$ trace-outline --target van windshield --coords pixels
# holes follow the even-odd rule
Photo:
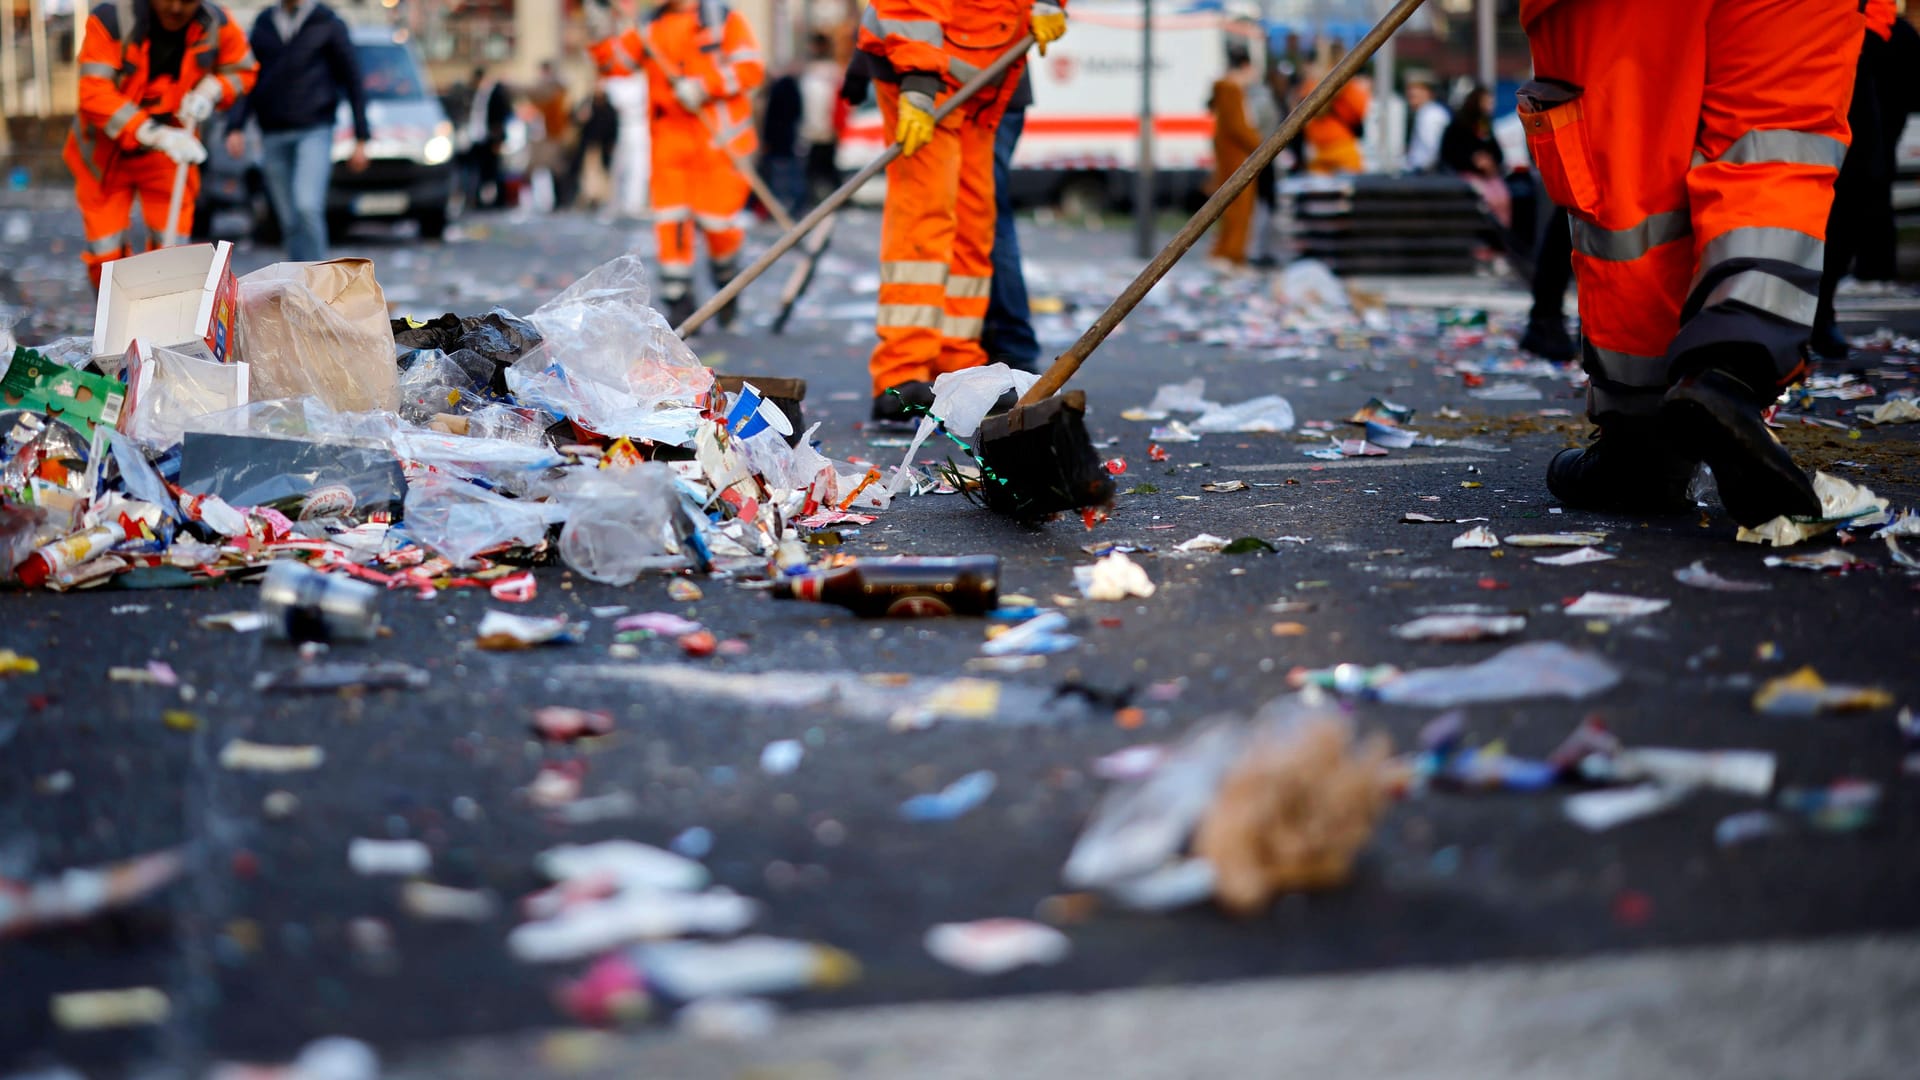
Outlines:
[[[356,50],[367,100],[418,100],[428,96],[413,58],[403,45],[389,43],[357,45]]]

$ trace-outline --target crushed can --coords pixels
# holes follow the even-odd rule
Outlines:
[[[274,562],[260,584],[259,610],[268,618],[267,631],[277,639],[301,642],[367,641],[375,636],[381,624],[375,601],[381,591],[374,585],[339,574],[321,573],[302,563],[286,560]]]

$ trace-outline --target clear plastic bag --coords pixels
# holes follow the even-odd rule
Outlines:
[[[241,434],[291,440],[336,442],[359,446],[388,446],[401,427],[398,417],[389,412],[337,412],[315,396],[254,401],[241,407],[194,417],[185,423],[184,432],[212,434]]]
[[[1288,401],[1279,395],[1266,395],[1231,405],[1215,405],[1187,424],[1190,431],[1201,433],[1258,432],[1285,432],[1293,429],[1295,422],[1295,415]]]
[[[526,493],[534,479],[541,473],[565,463],[567,459],[545,445],[480,437],[463,436],[416,428],[396,433],[391,443],[394,453],[403,460],[421,463],[469,480],[481,480],[517,495]]]
[[[374,277],[372,261],[363,259],[340,259],[315,263],[277,263],[246,275],[238,281],[237,341],[239,356],[252,366],[253,397],[258,400],[313,395],[338,411],[395,410],[398,400],[393,336],[382,291]]]
[[[567,518],[559,540],[559,553],[570,567],[593,581],[618,585],[630,584],[647,570],[679,567],[685,562],[674,540],[680,500],[673,472],[663,464],[647,462],[629,468],[599,470],[572,478],[568,487],[558,494]]]
[[[411,480],[405,500],[405,522],[407,531],[424,546],[459,565],[470,565],[478,554],[505,544],[535,544],[547,536],[547,511],[540,504],[498,496],[464,480],[432,473]]]
[[[482,385],[473,378],[472,374],[446,353],[436,350],[423,350],[415,353],[398,378],[399,407],[398,412],[402,419],[421,425],[442,414],[465,415],[482,401]]]
[[[693,405],[644,400],[624,388],[580,375],[559,363],[549,345],[541,345],[507,371],[508,386],[517,401],[572,420],[603,436],[643,439],[675,446],[690,446],[700,422],[701,411]]]
[[[143,446],[156,451],[178,443],[190,423],[197,418],[247,405],[250,395],[250,369],[246,364],[213,362],[165,348],[155,348],[132,374],[132,389],[120,427]]]
[[[690,405],[712,387],[713,375],[651,306],[645,262],[639,255],[626,254],[601,265],[535,311],[529,319],[544,338],[547,356],[572,376],[623,390],[648,410],[664,403]],[[527,363],[524,356],[516,369]]]

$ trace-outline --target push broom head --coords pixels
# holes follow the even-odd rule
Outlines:
[[[995,512],[1022,521],[1036,521],[1060,512],[1110,505],[1115,489],[1085,427],[1085,394],[1077,390],[1057,394],[1032,405],[1022,406],[985,418],[979,432],[979,452],[984,469],[982,492],[986,505]]]

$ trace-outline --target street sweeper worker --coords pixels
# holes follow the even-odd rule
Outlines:
[[[696,310],[693,293],[696,232],[704,239],[716,290],[737,274],[745,235],[739,219],[751,189],[728,155],[746,160],[757,148],[750,93],[765,80],[765,65],[754,34],[745,17],[716,0],[667,0],[637,25],[620,26],[619,8],[591,1],[585,6],[596,41],[590,51],[604,77],[648,72],[651,149],[651,188],[660,266],[659,292],[669,321],[677,326]],[[723,327],[732,323],[733,304],[718,314]]]
[[[857,46],[874,84],[883,121],[902,151],[887,169],[876,327],[879,340],[870,358],[874,421],[899,422],[912,418],[908,407],[932,404],[931,381],[940,373],[983,365],[988,359],[979,341],[989,301],[995,231],[994,148],[997,125],[1021,76],[1024,59],[1009,67],[995,86],[985,88],[939,123],[932,116],[939,102],[1031,32],[1042,50],[1066,32],[1066,15],[1060,4],[1039,0],[873,0],[860,21]]]
[[[1824,236],[1837,173],[1849,141],[1847,110],[1863,28],[1860,0],[1523,0],[1521,11],[1537,78],[1520,89],[1520,114],[1540,179],[1553,202],[1569,210],[1590,412],[1599,434],[1588,446],[1559,453],[1548,466],[1547,487],[1568,506],[1634,512],[1686,509],[1688,479],[1701,460],[1711,466],[1724,508],[1740,525],[1755,526],[1782,514],[1817,516],[1821,508],[1808,478],[1768,429],[1762,415],[1783,387],[1801,376],[1822,271]]]
[[[253,86],[258,69],[244,32],[224,8],[202,0],[111,0],[95,7],[87,18],[78,57],[77,111],[62,157],[75,178],[75,193],[85,232],[82,257],[97,288],[103,264],[132,253],[129,232],[134,201],[139,199],[149,248],[157,247],[166,228],[173,185],[179,167],[187,167],[186,186],[175,230],[189,236],[205,147],[189,128],[230,106]]]

